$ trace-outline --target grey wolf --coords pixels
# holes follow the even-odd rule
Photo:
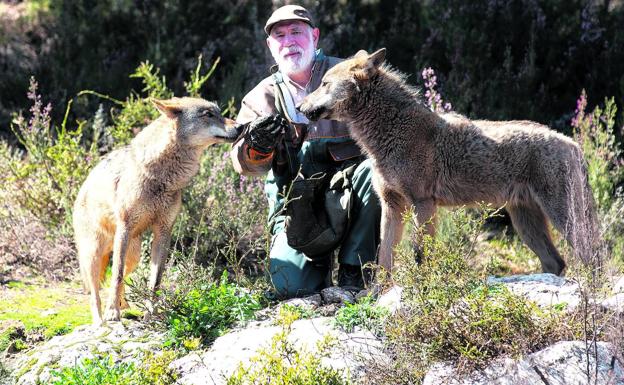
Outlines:
[[[109,153],[90,173],[81,187],[74,205],[73,224],[80,268],[84,283],[90,292],[92,318],[95,325],[102,324],[99,290],[112,250],[112,276],[110,290],[105,309],[104,320],[113,321],[120,319],[120,308],[128,307],[124,294],[124,278],[134,270],[139,262],[142,233],[150,228],[153,233],[151,254],[149,288],[156,290],[160,283],[170,241],[172,227],[181,207],[181,192],[199,170],[200,158],[205,148],[216,143],[232,142],[240,135],[241,128],[231,120],[223,118],[217,105],[202,99],[185,97],[166,100],[151,100],[162,115],[147,126],[126,146]]]
[[[346,124],[322,119],[312,124],[294,108],[307,93],[320,85],[321,79],[328,69],[341,60],[335,57],[327,56],[317,49],[319,34],[305,9],[297,6],[287,6],[277,9],[269,19],[265,27],[267,34],[266,43],[279,69],[276,74],[268,76],[244,96],[236,122],[247,125],[252,130],[262,127],[268,116],[281,115],[289,121],[292,141],[282,140],[276,146],[274,141],[268,141],[272,146],[259,146],[255,141],[242,138],[233,145],[231,156],[235,170],[241,174],[260,176],[268,173],[265,186],[269,203],[270,227],[273,237],[269,256],[270,262],[269,268],[273,285],[279,296],[293,296],[319,290],[328,284],[326,280],[329,264],[325,258],[321,263],[311,261],[304,253],[289,246],[284,229],[285,216],[283,212],[284,195],[299,169],[306,178],[317,172],[332,172],[349,160],[359,158],[362,154],[350,135]],[[365,161],[360,164],[354,175],[354,190],[358,197],[351,218],[351,230],[345,237],[340,245],[339,270],[343,277],[356,276],[348,273],[355,272],[361,277],[361,263],[374,260],[378,242],[380,209],[376,196],[372,190],[370,163]],[[338,283],[347,284],[357,281],[344,278]],[[281,103],[279,93],[283,95],[285,103]],[[270,127],[265,132],[273,132]]]
[[[352,135],[373,161],[374,176],[373,185],[382,203],[381,243],[378,255],[380,266],[391,273],[393,265],[392,252],[402,235],[401,212],[413,205],[417,220],[430,235],[435,233],[435,214],[437,206],[469,205],[478,202],[488,202],[498,206],[506,205],[514,227],[525,244],[539,256],[544,272],[562,274],[566,264],[553,244],[547,225],[547,219],[566,238],[578,256],[589,259],[597,235],[593,198],[588,184],[586,168],[581,150],[573,140],[542,125],[528,121],[472,121],[458,114],[436,114],[421,103],[417,90],[406,84],[404,75],[385,64],[385,49],[372,54],[362,51],[328,71],[318,89],[306,97],[299,109],[310,119],[334,119],[348,123]]]

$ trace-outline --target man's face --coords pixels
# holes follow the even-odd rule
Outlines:
[[[319,29],[310,27],[307,23],[300,21],[285,21],[278,23],[272,27],[270,34],[266,41],[273,57],[282,72],[289,76],[301,74],[309,71],[313,63],[319,35]]]

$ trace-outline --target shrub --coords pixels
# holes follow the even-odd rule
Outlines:
[[[3,162],[7,162],[9,174],[7,183],[14,186],[12,198],[17,201],[20,208],[38,219],[56,233],[66,234],[70,233],[72,207],[79,188],[87,173],[97,157],[96,145],[84,146],[83,130],[86,122],[78,122],[78,126],[72,130],[67,127],[67,118],[58,128],[53,125],[50,115],[52,108],[50,104],[44,105],[41,97],[38,93],[38,83],[31,78],[28,98],[33,104],[28,119],[21,115],[15,118],[11,127],[15,135],[26,151],[27,157],[15,156],[9,151],[0,151]],[[72,102],[66,107],[68,112]]]
[[[338,327],[349,333],[353,331],[356,326],[369,330],[377,335],[382,335],[385,321],[390,312],[385,308],[376,306],[373,297],[368,296],[361,299],[355,304],[348,303],[337,311],[335,315],[335,322]]]
[[[134,363],[130,362],[123,362],[115,363],[111,355],[102,357],[97,357],[93,359],[86,358],[80,363],[72,367],[68,367],[64,368],[60,371],[52,371],[51,385],[133,385],[137,383],[133,380],[137,375],[137,370]]]
[[[621,188],[616,190],[616,186],[624,181],[624,163],[620,146],[616,140],[614,129],[617,108],[613,98],[605,99],[603,108],[597,105],[591,113],[587,112],[587,96],[584,89],[578,99],[575,115],[571,122],[575,139],[582,147],[587,164],[589,181],[596,201],[602,236],[608,248],[608,254],[617,260],[624,261],[624,219],[624,195]]]
[[[225,271],[221,278],[218,282],[199,280],[187,287],[173,289],[171,292],[164,288],[161,294],[161,302],[157,311],[162,311],[162,321],[170,334],[165,346],[172,345],[192,349],[202,344],[207,344],[225,332],[236,322],[243,322],[253,318],[255,311],[262,308],[260,298],[229,282]]]
[[[385,329],[390,353],[394,358],[389,368],[372,363],[369,375],[374,383],[384,384],[409,383],[423,378],[432,363],[439,361],[452,361],[460,368],[473,368],[483,366],[493,358],[501,355],[516,356],[538,349],[565,336],[573,336],[563,316],[558,310],[543,310],[523,297],[514,294],[500,286],[488,286],[483,276],[484,271],[478,271],[473,268],[475,254],[476,236],[487,214],[477,216],[463,208],[449,212],[442,210],[438,213],[442,227],[440,236],[435,239],[423,235],[419,229],[413,230],[418,236],[423,258],[420,264],[414,263],[414,251],[403,245],[397,252],[396,282],[403,287],[403,306],[394,316],[387,319]]]
[[[312,353],[304,349],[298,349],[287,339],[292,329],[292,323],[298,319],[298,314],[290,312],[285,309],[281,309],[279,319],[283,329],[272,338],[270,347],[261,349],[256,356],[252,357],[250,365],[246,368],[241,364],[238,368],[227,380],[227,385],[266,385],[273,384],[296,385],[346,385],[351,383],[340,371],[324,366],[321,361],[323,357],[327,356],[333,343],[332,339],[327,337],[320,341],[317,347],[318,353]]]
[[[66,367],[58,371],[53,370],[51,374],[50,385],[169,385],[174,384],[177,377],[167,366],[177,357],[175,352],[166,350],[159,354],[155,354],[151,352],[145,352],[142,358],[142,364],[138,365],[133,361],[116,361],[112,355],[100,356],[84,359],[72,367]]]

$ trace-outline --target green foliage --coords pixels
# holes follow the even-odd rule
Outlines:
[[[584,89],[577,102],[576,114],[572,121],[575,139],[582,147],[587,164],[589,182],[596,202],[602,234],[609,250],[609,254],[617,260],[624,261],[624,216],[624,195],[621,190],[616,190],[616,186],[624,180],[624,164],[622,160],[622,150],[615,137],[614,128],[617,109],[613,98],[605,99],[604,107],[596,106],[591,113],[586,112],[587,104],[587,96]]]
[[[375,305],[375,301],[372,297],[368,296],[361,299],[355,304],[348,303],[337,311],[335,315],[335,324],[347,332],[350,333],[358,326],[371,331],[377,335],[383,334],[385,320],[390,314],[386,308],[380,307]]]
[[[63,368],[60,372],[56,371],[52,371],[52,376],[51,385],[134,385],[133,378],[136,374],[135,364],[121,362],[115,363],[111,355],[104,357],[97,357],[93,359],[84,359],[81,364],[71,367]]]
[[[88,302],[86,298],[72,296],[68,297],[67,293],[79,289],[66,284],[54,288],[31,285],[6,290],[3,297],[0,301],[0,321],[20,321],[24,325],[25,334],[39,334],[48,339],[54,336],[69,333],[77,326],[87,324],[91,321]]]
[[[317,312],[309,307],[293,305],[286,303],[281,305],[281,309],[285,312],[295,314],[297,317],[297,319],[308,319],[317,316]]]
[[[167,367],[177,356],[173,351],[165,351],[158,355],[148,352],[144,358],[143,364],[138,365],[133,362],[116,362],[111,355],[103,356],[97,356],[91,359],[87,358],[72,367],[66,367],[59,371],[52,370],[50,385],[170,385],[175,383],[176,377]]]
[[[262,307],[258,297],[248,293],[234,284],[228,283],[227,273],[224,273],[219,282],[213,283],[199,282],[189,290],[179,289],[174,293],[168,294],[172,301],[171,307],[165,310],[165,321],[168,326],[169,338],[167,345],[183,346],[190,348],[197,346],[196,342],[207,343],[221,335],[236,322],[243,322],[253,318],[255,311]]]
[[[340,371],[324,366],[320,360],[329,354],[329,349],[335,341],[327,336],[317,344],[317,352],[313,353],[303,349],[299,349],[287,339],[292,329],[292,323],[299,318],[297,313],[290,312],[282,307],[279,318],[283,329],[273,336],[270,347],[259,350],[256,356],[252,357],[250,365],[246,367],[239,365],[238,369],[227,379],[227,385],[266,385],[273,384],[296,385],[346,385],[351,383]]]
[[[37,89],[37,84],[32,77],[28,97],[33,102],[28,119],[21,115],[15,117],[12,129],[16,137],[25,149],[27,156],[24,160],[8,151],[0,151],[1,162],[6,162],[9,173],[7,183],[15,186],[13,198],[23,210],[38,218],[50,229],[65,234],[70,232],[72,206],[80,186],[93,162],[98,157],[95,145],[85,146],[83,135],[84,122],[78,122],[78,126],[71,130],[67,128],[67,114],[59,128],[54,126],[50,118],[51,105],[44,105]],[[68,114],[71,105],[70,102],[67,107]]]
[[[424,256],[420,264],[415,264],[413,250],[401,248],[397,256],[396,282],[404,288],[403,296],[404,304],[401,310],[387,320],[385,329],[390,348],[395,358],[392,367],[377,368],[377,372],[385,370],[386,375],[380,377],[379,384],[407,383],[406,378],[414,380],[422,378],[432,363],[439,361],[451,361],[461,368],[471,368],[483,366],[492,358],[503,355],[516,356],[538,349],[565,336],[571,337],[565,318],[558,310],[543,310],[523,297],[514,294],[502,286],[488,286],[482,274],[473,268],[476,234],[486,217],[467,213],[464,208],[451,212],[441,212],[444,229],[443,239],[424,236],[415,228]]]
[[[584,89],[577,103],[576,115],[572,121],[575,139],[581,144],[588,167],[589,182],[600,210],[608,210],[613,200],[615,185],[624,178],[624,168],[619,164],[621,153],[613,131],[617,109],[613,98],[605,100],[604,109],[598,106],[590,113],[585,112],[588,100]]]

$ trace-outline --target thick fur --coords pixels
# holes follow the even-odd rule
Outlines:
[[[84,283],[90,292],[93,323],[97,325],[102,323],[99,292],[101,282],[112,251],[112,279],[104,320],[120,320],[120,307],[126,307],[123,279],[134,270],[139,262],[142,232],[150,228],[153,232],[149,287],[155,291],[160,282],[170,241],[172,227],[181,207],[181,191],[198,171],[201,154],[205,148],[214,143],[233,142],[241,132],[240,127],[231,120],[223,118],[216,104],[197,98],[175,98],[168,100],[153,100],[154,105],[163,113],[160,117],[142,130],[127,146],[111,152],[92,170],[80,190],[74,206],[73,223],[80,267]]]
[[[588,184],[586,168],[581,149],[573,140],[538,123],[527,121],[472,121],[458,114],[436,114],[421,103],[417,90],[407,85],[404,75],[384,64],[386,50],[380,50],[370,55],[364,51],[330,69],[323,78],[322,85],[305,99],[299,108],[312,120],[323,118],[348,122],[353,137],[373,161],[374,173],[373,183],[382,205],[381,241],[378,263],[387,270],[392,272],[392,252],[402,235],[401,212],[413,205],[418,220],[432,235],[435,230],[434,216],[437,206],[468,205],[479,202],[488,202],[498,206],[506,205],[515,228],[522,239],[540,258],[544,272],[561,274],[566,265],[552,242],[547,223],[547,219],[562,233],[578,255],[586,261],[590,258],[597,235],[593,198]]]

